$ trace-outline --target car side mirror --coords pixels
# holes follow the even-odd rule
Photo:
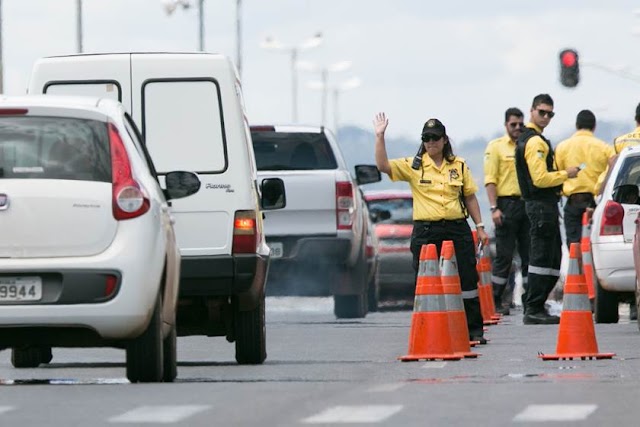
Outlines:
[[[279,178],[267,178],[262,180],[260,187],[261,191],[261,206],[263,210],[275,210],[284,208],[286,205],[286,194],[283,180]]]
[[[379,169],[374,165],[356,165],[355,168],[356,177],[356,181],[358,185],[362,185],[381,181],[381,175]]]
[[[165,185],[166,187],[163,191],[167,200],[178,199],[189,196],[198,192],[201,186],[201,182],[196,174],[192,172],[182,171],[173,171],[166,174],[165,179]]]

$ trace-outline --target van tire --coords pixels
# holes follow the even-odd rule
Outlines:
[[[347,319],[356,318],[364,318],[366,315],[366,311],[367,303],[364,295],[334,295],[334,313],[337,319],[343,318]]]
[[[42,363],[47,363],[51,361],[51,358],[47,358],[51,353],[51,348],[28,346],[26,347],[16,347],[12,348],[11,358],[11,362],[14,368],[36,368]],[[45,351],[49,349],[48,353]]]
[[[602,287],[597,279],[596,282],[596,291],[594,309],[595,323],[617,323],[619,319],[618,308],[618,297],[617,293],[608,291],[603,288]]]
[[[379,281],[378,270],[376,267],[376,270],[368,285],[367,291],[367,295],[368,311],[371,312],[377,312],[379,303],[379,292],[380,294],[379,285]]]
[[[246,311],[241,311],[237,309],[234,317],[235,321],[235,356],[237,363],[242,365],[253,364],[262,364],[266,358],[266,332],[265,309],[265,297],[263,295],[258,306],[252,310]]]
[[[173,382],[177,376],[177,338],[176,325],[171,325],[171,329],[167,337],[164,338],[163,343],[163,382]]]
[[[161,317],[162,309],[162,300],[158,294],[153,313],[147,329],[138,337],[134,339],[127,345],[126,352],[126,373],[127,377],[131,383],[144,382],[161,382],[163,379],[163,352],[162,321]]]

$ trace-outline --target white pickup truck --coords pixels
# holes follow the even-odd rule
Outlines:
[[[337,318],[357,318],[366,316],[368,293],[366,239],[368,223],[366,206],[358,185],[380,181],[380,174],[375,166],[361,165],[356,167],[356,179],[352,178],[334,136],[323,127],[297,126],[252,126],[251,131],[259,181],[269,177],[278,177],[284,181],[286,192],[286,207],[282,210],[265,213],[265,236],[272,251],[267,292],[271,294],[334,295],[334,312]]]

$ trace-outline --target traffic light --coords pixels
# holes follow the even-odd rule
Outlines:
[[[560,80],[562,85],[566,87],[572,88],[577,86],[579,82],[579,57],[577,51],[570,49],[564,49],[559,53],[560,67]]]

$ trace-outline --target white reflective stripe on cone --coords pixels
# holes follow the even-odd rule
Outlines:
[[[446,311],[446,304],[444,295],[416,295],[414,305],[414,312],[442,312]]]
[[[447,311],[463,311],[464,307],[461,295],[455,294],[445,294],[445,302]]]
[[[560,275],[560,270],[544,267],[540,267],[529,265],[528,269],[528,273],[530,274],[545,275],[559,277]]]
[[[592,264],[592,257],[591,252],[586,251],[582,253],[582,256],[583,264]]]
[[[591,305],[586,294],[570,294],[565,293],[563,299],[563,304],[562,311],[591,311]]]
[[[569,266],[568,265],[567,275],[577,275],[581,274],[580,268],[578,263],[577,260],[570,259]]]

